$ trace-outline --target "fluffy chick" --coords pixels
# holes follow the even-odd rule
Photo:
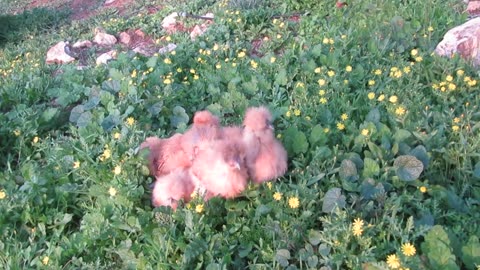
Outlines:
[[[243,132],[243,141],[245,145],[246,153],[246,165],[248,169],[249,175],[253,182],[260,183],[271,180],[283,175],[286,171],[287,167],[287,153],[283,146],[275,137],[273,130],[271,114],[267,108],[263,107],[253,107],[248,109],[245,115],[243,123],[244,127]]]
[[[193,123],[191,128],[183,135],[181,143],[184,151],[185,151],[192,161],[195,157],[198,146],[201,142],[206,141],[212,141],[220,138],[221,132],[220,123],[219,118],[214,115],[208,111],[205,110],[196,112],[193,119]]]
[[[163,176],[157,177],[152,193],[152,202],[153,206],[157,207],[162,206],[169,206],[176,210],[179,201],[182,199],[186,202],[189,202],[191,199],[191,195],[194,191],[195,187],[190,176],[189,170],[180,168],[175,170],[168,174]]]
[[[244,152],[239,141],[231,139],[220,139],[215,141],[203,142],[198,146],[198,153],[192,165],[191,170],[197,188],[204,188],[206,192],[205,198],[207,201],[210,197],[219,196],[227,198],[233,198],[239,195],[247,187],[248,173],[244,161]]]
[[[149,148],[150,151],[148,156],[150,173],[155,176],[162,176],[168,174],[178,168],[187,168],[191,166],[191,159],[184,150],[182,146],[182,134],[175,134],[171,137],[166,139],[162,139],[155,137],[149,137],[140,145],[140,149]]]

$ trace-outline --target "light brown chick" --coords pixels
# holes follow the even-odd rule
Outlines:
[[[148,156],[150,173],[155,176],[162,176],[168,174],[178,168],[187,168],[191,166],[191,159],[184,150],[181,143],[183,134],[175,134],[171,137],[166,139],[162,139],[155,137],[149,137],[140,145],[140,149],[149,148],[150,151]]]
[[[283,146],[275,137],[273,130],[271,114],[267,108],[262,106],[249,108],[246,113],[244,118],[243,141],[245,143],[246,155],[246,165],[248,169],[249,175],[253,182],[260,183],[274,179],[283,175],[287,169],[287,153]]]
[[[205,199],[208,199],[213,196],[219,196],[227,198],[233,198],[239,195],[247,186],[248,174],[244,162],[244,156],[241,148],[241,144],[237,144],[236,140],[224,139],[208,142],[204,142],[199,145],[197,155],[191,167],[191,171],[195,178],[197,188],[203,188],[207,191]]]
[[[199,111],[195,113],[192,126],[189,130],[186,131],[182,138],[181,144],[184,150],[192,161],[195,157],[196,149],[199,144],[204,141],[212,141],[220,138],[221,133],[220,124],[219,118],[214,115],[208,111],[204,110],[205,111]]]
[[[156,179],[152,193],[152,203],[154,207],[165,206],[169,206],[176,210],[179,201],[183,199],[185,202],[189,202],[191,199],[191,195],[194,191],[195,187],[190,176],[188,169],[177,169],[166,175],[158,177]]]

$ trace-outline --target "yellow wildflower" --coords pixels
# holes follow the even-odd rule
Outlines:
[[[328,128],[324,128],[323,131],[325,133],[329,133],[330,131],[330,129]]]
[[[49,257],[47,256],[45,256],[42,260],[43,265],[48,265],[49,261]]]
[[[448,85],[448,89],[452,91],[456,89],[456,85],[453,83],[449,83]]]
[[[401,248],[403,254],[408,257],[411,256],[415,255],[416,251],[415,247],[411,244],[410,243],[406,243],[402,245]]]
[[[411,70],[410,66],[407,66],[403,68],[403,71],[408,74],[409,72],[410,74]]]
[[[73,168],[75,169],[79,168],[81,163],[79,161],[75,161],[74,163],[73,161]]]
[[[375,83],[375,80],[369,80],[368,83],[369,86],[371,86],[375,85],[376,81]]]
[[[418,62],[422,62],[423,61],[423,57],[419,56],[415,58],[415,61]]]
[[[374,72],[375,75],[381,75],[382,73],[381,69],[376,69]]]
[[[426,193],[427,191],[427,187],[423,186],[422,185],[419,189],[421,193]]]
[[[351,72],[352,70],[352,66],[349,65],[345,68],[346,72]]]
[[[367,96],[369,100],[371,100],[375,98],[375,93],[373,92],[369,92]]]
[[[135,119],[132,117],[128,117],[126,120],[127,125],[132,126],[135,124]]]
[[[386,262],[388,266],[392,269],[396,269],[400,267],[400,261],[396,254],[392,254],[388,256]]]
[[[317,74],[321,72],[321,68],[320,67],[316,67],[318,68],[315,68],[314,73],[318,73]]]
[[[327,102],[327,98],[323,97],[321,98],[320,99],[320,103],[322,104],[326,104]]]
[[[275,63],[276,59],[276,57],[272,56],[270,59],[270,63]]]
[[[164,84],[168,85],[172,83],[172,80],[169,78],[165,78],[163,81]]]
[[[335,71],[331,70],[330,69],[327,73],[328,76],[331,77],[335,76]]]
[[[329,43],[329,39],[327,37],[323,38],[323,42],[322,40],[323,44],[328,44]]]
[[[345,113],[341,115],[341,119],[344,121],[348,119],[348,115]]]
[[[345,128],[345,124],[341,123],[337,123],[336,125],[338,130],[344,130]]]
[[[15,129],[13,132],[15,136],[18,136],[16,137],[20,136],[21,132],[19,129]]]
[[[300,204],[298,197],[290,197],[288,200],[289,207],[293,209],[298,208]]]
[[[282,37],[282,35],[281,34],[277,34],[276,37],[277,39],[281,39]]]
[[[461,119],[459,117],[455,117],[453,120],[454,123],[459,123]]]
[[[0,200],[2,200],[6,198],[6,192],[4,190],[0,190]]]
[[[323,79],[319,79],[318,82],[318,83],[320,86],[324,86],[326,83],[327,82]]]
[[[385,99],[385,95],[383,94],[381,94],[378,98],[377,100],[381,102],[382,101]]]
[[[319,94],[320,96],[324,96],[326,93],[326,91],[322,89],[320,91],[319,89]]]
[[[38,143],[39,139],[39,137],[37,136],[35,136],[32,141],[33,145],[34,144]]]
[[[114,187],[110,187],[108,191],[109,195],[112,197],[116,196],[117,192],[117,191]]]
[[[134,78],[137,76],[137,71],[135,70],[133,70],[131,74],[131,77]]]
[[[362,128],[361,133],[363,136],[368,136],[369,132],[369,130],[367,129],[363,129]]]
[[[113,171],[115,175],[119,175],[120,174],[122,170],[120,165],[116,165],[118,166],[115,166]]]
[[[194,80],[198,80],[199,79],[199,75],[195,74],[193,78]]]
[[[467,83],[469,87],[470,86],[474,86],[478,83],[477,82],[476,80],[471,80]]]
[[[217,68],[215,69],[220,69],[221,68],[221,64],[219,63],[217,63],[215,67]]]
[[[283,198],[282,197],[283,194],[279,192],[275,192],[273,195],[273,199],[277,201],[279,201]]]
[[[461,69],[456,71],[457,76],[463,76],[464,74],[464,70]]]
[[[404,107],[402,106],[400,106],[395,109],[395,114],[400,115],[398,116],[404,115],[406,111]]]
[[[418,50],[416,49],[412,49],[410,53],[412,57],[413,56],[414,57],[418,55]]]
[[[204,210],[204,204],[198,204],[195,208],[195,212],[200,213],[202,213]]]
[[[119,139],[121,138],[121,134],[119,132],[115,132],[113,135],[113,138],[118,140]]]
[[[430,32],[433,32],[434,30],[435,29],[431,26],[429,26],[427,30]]]
[[[301,115],[301,111],[299,109],[295,109],[294,111],[294,115],[296,116],[300,116]]]
[[[459,126],[455,125],[453,127],[452,125],[452,129],[455,133],[456,132],[461,128]]]
[[[107,159],[111,157],[111,150],[109,148],[105,148],[103,153],[102,156],[104,159]]]
[[[171,64],[172,62],[170,58],[165,58],[164,61],[165,64]]]
[[[453,81],[453,76],[449,75],[445,77],[447,78],[445,79],[448,83],[449,82]]]
[[[286,117],[291,117],[291,111],[290,110],[286,112]]]
[[[271,190],[272,188],[272,183],[271,182],[267,182],[266,184],[269,189]]]
[[[395,95],[394,95],[390,97],[389,100],[391,103],[396,103],[398,101],[398,97]]]

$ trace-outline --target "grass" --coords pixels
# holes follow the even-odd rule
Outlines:
[[[465,20],[462,1],[350,1],[347,7],[339,8],[327,1],[206,1],[197,0],[176,3],[151,1],[145,4],[164,5],[157,13],[149,14],[138,4],[125,17],[105,10],[86,21],[68,21],[68,14],[56,10],[38,9],[15,15],[1,15],[12,31],[4,35],[0,52],[0,212],[0,266],[4,269],[30,268],[63,269],[390,269],[477,269],[480,263],[479,242],[480,156],[479,72],[459,57],[441,58],[431,53],[445,32]],[[289,172],[274,182],[251,187],[235,200],[213,199],[207,203],[198,198],[174,212],[166,208],[152,209],[150,202],[150,187],[152,180],[137,147],[148,136],[166,136],[185,131],[194,112],[206,108],[221,117],[223,124],[240,123],[246,107],[268,105],[274,114],[276,133],[289,152]],[[44,58],[49,47],[61,40],[92,39],[95,26],[102,26],[110,33],[140,28],[164,46],[171,41],[179,46],[170,54],[147,57],[121,52],[116,60],[105,66],[95,66],[79,71],[74,65],[45,65]],[[165,34],[160,27],[162,19],[171,12],[180,10],[195,14],[215,13],[215,23],[206,34],[192,42],[186,33]],[[193,26],[197,21],[187,18],[183,22]],[[10,1],[11,8],[22,5],[16,1]]]

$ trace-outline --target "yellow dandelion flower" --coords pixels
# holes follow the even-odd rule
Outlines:
[[[202,213],[204,210],[204,204],[198,204],[197,206],[196,204],[195,211],[195,212],[200,213]]]
[[[314,73],[316,73],[317,74],[321,72],[321,68],[320,67],[316,67],[318,68],[315,68]]]
[[[369,92],[367,96],[369,100],[373,100],[375,97],[375,93],[373,92]]]
[[[350,82],[347,80],[345,80],[342,82],[346,85]]]
[[[462,120],[458,117],[455,117],[453,120],[454,123],[458,123]]]
[[[324,39],[323,37],[323,41],[322,39],[323,44],[328,44],[329,42],[329,40],[326,36]]]
[[[310,122],[311,118],[310,116],[306,116],[305,118],[308,122],[309,120]]]
[[[102,155],[104,159],[107,159],[111,157],[111,150],[107,148],[105,149],[104,150],[104,151]]]
[[[19,129],[15,129],[13,132],[16,137],[17,135],[17,137],[21,135],[21,131]]]
[[[331,77],[335,76],[335,71],[331,70],[330,69],[327,73],[328,76]]]
[[[375,80],[369,80],[368,83],[369,86],[371,86],[375,85],[376,81],[375,83]]]
[[[320,96],[324,96],[326,93],[326,91],[322,89],[320,91],[319,89],[319,94]]]
[[[447,78],[445,79],[448,83],[449,82],[453,81],[453,76],[449,75],[445,77]]]
[[[45,256],[42,260],[43,265],[48,265],[49,261],[49,257],[47,256]]]
[[[404,107],[402,106],[400,106],[395,109],[395,114],[400,116],[405,114],[406,111]]]
[[[456,125],[454,125],[453,127],[452,125],[452,130],[455,132],[459,131],[460,127]]]
[[[269,190],[270,189],[271,190],[273,185],[272,184],[271,182],[267,182],[266,184]]]
[[[328,128],[324,128],[323,131],[325,133],[329,133],[330,131],[330,129]]]
[[[301,111],[299,109],[295,109],[294,111],[294,115],[296,116],[300,116],[301,115]]]
[[[280,201],[282,198],[283,194],[279,192],[275,192],[273,195],[273,199],[277,201]]]
[[[426,193],[427,191],[427,187],[423,186],[422,185],[419,189],[421,193]]]
[[[4,190],[0,190],[0,200],[2,200],[6,198],[6,192]]]
[[[108,191],[109,195],[112,197],[116,196],[117,192],[117,191],[114,187],[110,187]]]
[[[352,70],[352,66],[348,65],[348,67],[347,65],[345,69],[346,71],[347,72],[351,72]]]
[[[376,69],[374,72],[375,75],[381,75],[382,74],[382,70],[380,69]]]
[[[277,34],[276,37],[277,39],[281,39],[282,37],[282,35],[281,34]]]
[[[168,42],[170,42],[172,40],[170,36],[166,36],[165,40]]]
[[[170,58],[165,58],[164,61],[165,64],[171,64],[172,62]]]
[[[115,166],[113,171],[115,175],[117,175],[121,174],[121,172],[122,170],[120,165],[116,165],[118,166]]]
[[[416,251],[416,248],[410,243],[406,243],[402,245],[401,248],[403,254],[408,257],[411,256],[415,255]]]
[[[439,89],[439,85],[434,83],[433,85],[432,83],[432,89],[437,90]]]
[[[198,80],[199,79],[199,75],[195,74],[193,78],[194,80]]]
[[[133,70],[131,74],[131,77],[134,78],[137,76],[137,71],[135,70]]]
[[[457,76],[463,76],[464,74],[464,70],[461,69],[456,71]]]
[[[236,67],[237,64],[234,62],[232,63],[232,67]]]
[[[304,86],[305,86],[303,82],[297,82],[296,85],[296,87],[300,88],[304,88]]]
[[[318,82],[318,83],[320,86],[324,86],[326,83],[327,82],[323,79],[319,79]]]
[[[356,218],[355,220],[354,218],[353,227],[359,228],[362,228],[364,225],[364,221],[362,219],[358,218]]]
[[[286,117],[291,117],[291,111],[290,110],[286,112]]]
[[[470,86],[474,86],[478,83],[477,82],[476,80],[471,80],[467,83],[469,87]]]
[[[126,120],[127,125],[132,126],[135,124],[135,119],[132,117],[128,117]]]
[[[434,30],[435,29],[431,26],[430,26],[426,29],[430,32],[433,32]]]
[[[119,132],[115,132],[113,135],[113,138],[117,140],[121,138],[121,134]]]
[[[345,121],[346,120],[348,119],[348,114],[345,113],[341,115],[341,120]]]
[[[381,94],[378,98],[377,100],[381,102],[382,101],[385,99],[385,95],[383,94]]]
[[[79,161],[75,161],[74,163],[73,161],[73,168],[75,169],[79,168],[81,163]]]
[[[196,72],[196,70],[195,69],[190,69],[189,71],[191,74],[195,74]]]
[[[288,200],[288,204],[290,208],[294,209],[299,207],[300,203],[298,197],[290,197]]]
[[[320,99],[320,103],[322,104],[326,104],[328,102],[327,98],[323,97],[321,98]]]
[[[39,138],[40,137],[36,136],[32,139],[32,143],[34,144],[38,143],[39,139]]]
[[[217,63],[215,67],[217,68],[215,69],[220,69],[222,67],[220,63]]]
[[[341,123],[337,123],[336,126],[338,130],[344,130],[345,128],[345,124]]]
[[[392,254],[388,256],[386,262],[388,266],[392,269],[396,269],[400,267],[400,261],[396,254]]]
[[[412,49],[410,53],[412,57],[413,56],[414,57],[418,55],[418,50],[416,49]]]
[[[423,61],[423,57],[419,56],[415,58],[415,61],[418,62],[422,62]]]
[[[331,38],[330,38],[328,43],[331,45],[335,44],[334,43],[334,40]]]
[[[354,227],[356,226],[352,227],[352,231],[354,236],[358,237],[362,235],[363,231],[364,230],[360,227]]]
[[[347,35],[343,34],[341,35],[341,39],[346,39],[347,37]]]
[[[368,136],[369,132],[369,130],[367,129],[363,129],[362,128],[361,133],[363,136]]]
[[[407,74],[411,72],[411,67],[409,66],[407,66],[403,68],[403,71]]]
[[[398,101],[398,97],[395,95],[394,95],[390,97],[389,100],[391,103],[396,103]]]
[[[167,85],[171,84],[172,82],[173,81],[169,78],[165,78],[163,81],[164,84]]]
[[[270,56],[270,63],[275,63],[276,61],[276,57],[272,56],[271,58]]]
[[[453,83],[449,83],[448,85],[448,89],[452,91],[454,91],[456,89],[456,85]]]

